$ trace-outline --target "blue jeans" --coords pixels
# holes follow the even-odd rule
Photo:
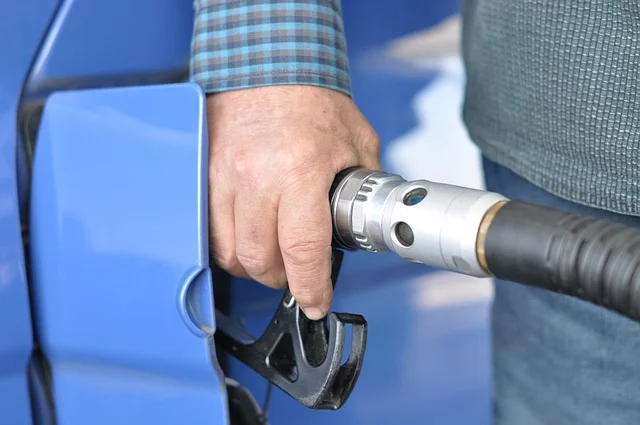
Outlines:
[[[492,311],[494,419],[494,425],[601,425],[640,424],[640,324],[585,302],[538,289],[504,281],[497,281]],[[640,228],[640,217],[624,216],[575,204],[551,195],[499,165],[484,158],[483,163],[487,188],[511,198],[608,219]]]

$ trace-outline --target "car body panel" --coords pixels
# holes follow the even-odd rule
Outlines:
[[[188,0],[111,0],[107,1],[83,0],[64,0],[43,44],[24,91],[28,97],[39,96],[53,91],[103,86],[127,86],[173,82],[187,78],[191,37],[194,17],[193,3]]]
[[[39,132],[32,183],[30,228],[34,317],[39,333],[39,342],[49,363],[58,425],[105,424],[204,424],[227,422],[225,380],[207,341],[215,331],[213,288],[208,259],[207,180],[207,136],[203,95],[195,84],[183,84],[58,92],[47,100]]]

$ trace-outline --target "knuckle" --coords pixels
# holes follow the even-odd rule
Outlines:
[[[245,250],[239,249],[237,256],[239,262],[247,272],[258,277],[263,276],[268,273],[272,262],[267,255],[256,250],[250,249]]]
[[[286,277],[284,271],[284,267],[280,267],[273,270],[259,279],[258,281],[264,285],[274,289],[282,289],[286,288],[287,284]]]
[[[214,252],[213,256],[214,258],[214,262],[221,268],[227,271],[231,271],[237,267],[237,261],[234,255],[231,255],[227,253]]]
[[[362,138],[361,147],[364,152],[371,153],[377,153],[380,148],[380,143],[379,139],[373,130],[371,130],[372,132],[371,134],[367,134],[366,136]]]
[[[368,141],[370,142],[365,142],[364,151],[370,154],[378,155],[380,150],[380,145],[378,141]]]
[[[364,143],[368,145],[375,146],[379,145],[379,137],[377,133],[373,127],[369,125],[364,125],[366,126],[361,127],[359,138],[364,141]]]
[[[251,278],[264,285],[274,289],[283,289],[287,282],[283,264],[278,264],[275,258],[259,251],[255,249],[248,249],[247,252],[239,251],[237,254],[238,262]]]
[[[294,266],[310,269],[317,268],[324,263],[324,255],[328,245],[327,241],[321,240],[299,240],[286,241],[283,245],[283,250],[287,260],[290,263]]]
[[[253,179],[255,173],[257,168],[255,159],[249,149],[239,149],[234,153],[233,158],[232,165],[235,175],[242,179]]]
[[[280,167],[284,170],[296,170],[300,162],[302,162],[301,158],[302,156],[299,150],[295,145],[291,147],[286,149],[281,150],[278,154],[277,160]]]

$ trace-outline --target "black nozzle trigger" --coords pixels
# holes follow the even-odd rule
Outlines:
[[[216,310],[216,327],[215,342],[220,347],[301,403],[311,409],[338,409],[344,404],[350,395],[359,377],[365,351],[367,335],[367,323],[363,316],[355,314],[337,313],[330,313],[327,318],[315,321],[309,320],[304,314],[289,291],[287,289],[267,329],[260,338],[255,338],[244,329],[239,323]],[[332,263],[332,280],[335,287],[343,256],[343,251],[334,249]],[[350,347],[345,346],[347,324],[352,326]],[[344,349],[350,349],[348,359],[342,364]]]

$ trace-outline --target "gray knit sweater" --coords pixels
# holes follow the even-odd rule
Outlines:
[[[463,49],[467,70],[467,91],[464,107],[464,118],[471,137],[487,157],[511,169],[528,180],[552,193],[575,202],[626,214],[640,215],[640,0],[463,0],[464,33]]]

